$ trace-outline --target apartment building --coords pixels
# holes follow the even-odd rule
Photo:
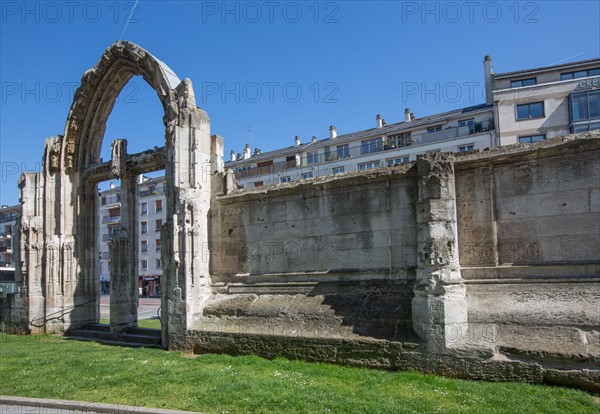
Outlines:
[[[493,101],[495,110],[497,145],[508,145],[516,143],[527,143],[556,137],[571,133],[600,129],[600,59],[594,59],[533,69],[493,74],[490,57],[486,56],[485,65],[493,84]]]
[[[15,235],[18,230],[18,221],[22,207],[19,205],[12,206],[2,205],[0,208],[0,298],[15,292],[15,270],[16,264],[14,258],[14,249],[19,247],[15,243]]]
[[[380,114],[375,117],[375,128],[339,135],[335,126],[330,126],[329,137],[320,140],[315,137],[308,143],[301,143],[298,135],[294,140],[294,145],[283,149],[262,153],[257,149],[252,156],[248,145],[244,150],[243,155],[232,152],[230,161],[226,163],[226,167],[234,169],[239,184],[245,188],[287,182],[352,171],[397,165],[416,159],[417,154],[436,151],[451,152],[463,152],[490,148],[494,141],[494,128],[493,109],[491,105],[482,104],[422,118],[418,118],[406,107],[403,122],[388,125]]]
[[[293,146],[263,153],[246,145],[242,153],[231,152],[226,168],[233,169],[241,188],[249,188],[352,171],[389,166],[414,160],[418,154],[434,151],[451,152],[463,152],[519,143],[530,143],[567,134],[600,128],[600,58],[515,72],[493,73],[491,57],[485,56],[483,65],[486,101],[479,105],[419,118],[406,108],[403,121],[389,125],[377,114],[375,128],[339,135],[335,126],[330,126],[329,137],[322,139],[312,138],[309,143],[301,143],[300,137],[296,137]]]
[[[17,221],[19,217],[21,209],[21,205],[10,206],[2,205],[0,209],[0,268],[15,268],[14,253],[14,238],[17,227]]]
[[[136,212],[136,229],[138,233],[138,255],[135,259],[138,272],[140,295],[145,296],[160,296],[160,282],[162,273],[160,260],[161,256],[160,230],[165,220],[165,177],[151,178],[140,176],[138,187],[138,192]],[[110,189],[99,192],[99,224],[98,239],[101,291],[105,294],[110,293],[110,251],[108,243],[111,239],[113,232],[121,225],[121,210],[120,187],[111,184]]]

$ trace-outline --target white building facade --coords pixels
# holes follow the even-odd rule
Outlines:
[[[161,256],[160,230],[165,220],[165,177],[153,178],[140,177],[137,192],[136,229],[139,233],[139,242],[137,258],[131,258],[137,262],[138,276],[138,284],[141,296],[160,296],[160,284],[162,272],[160,260]],[[110,291],[110,256],[108,244],[112,237],[113,232],[120,226],[121,214],[120,188],[111,185],[111,188],[99,193],[99,222],[98,243],[100,266],[100,276],[101,292],[107,295]]]
[[[497,129],[498,145],[508,145],[518,143],[528,143],[578,132],[600,129],[600,58],[571,63],[506,73],[492,74],[493,84],[493,96]]]

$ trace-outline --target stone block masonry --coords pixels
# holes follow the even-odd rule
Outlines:
[[[185,335],[172,340],[172,344],[197,351],[279,356],[389,369],[409,369],[471,379],[544,381],[600,390],[600,133],[587,133],[526,145],[521,144],[487,152],[462,155],[425,154],[409,165],[345,174],[213,196],[210,219],[210,243],[204,251],[210,265],[212,295]]]

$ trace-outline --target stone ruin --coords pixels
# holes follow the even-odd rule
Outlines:
[[[208,114],[197,106],[191,80],[180,80],[168,66],[135,44],[121,40],[107,49],[96,66],[84,74],[69,113],[64,134],[47,138],[41,173],[25,173],[20,180],[22,212],[20,223],[17,280],[19,289],[3,319],[5,330],[33,333],[63,333],[99,320],[99,275],[97,257],[97,183],[114,177],[121,180],[121,226],[111,241],[111,332],[123,332],[137,325],[137,282],[136,176],[165,168],[167,219],[161,230],[163,274],[161,323],[164,348],[286,357],[389,369],[415,370],[471,379],[545,381],[600,391],[600,133],[589,133],[468,155],[424,154],[414,163],[364,172],[356,172],[249,190],[237,190],[232,173],[223,171],[223,138],[210,134]],[[126,140],[113,141],[111,162],[100,162],[100,150],[107,121],[119,92],[133,76],[140,76],[155,90],[164,110],[165,147],[128,155]]]

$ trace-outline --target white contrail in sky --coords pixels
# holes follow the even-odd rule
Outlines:
[[[131,18],[135,11],[138,4],[139,0],[136,0],[134,4],[126,21],[125,27],[124,28],[119,38],[119,39],[123,39],[124,34],[131,20]]]
[[[583,52],[581,52],[577,54],[567,58],[563,59],[551,64],[550,66],[558,64],[571,59],[575,57],[579,56],[583,54]]]

